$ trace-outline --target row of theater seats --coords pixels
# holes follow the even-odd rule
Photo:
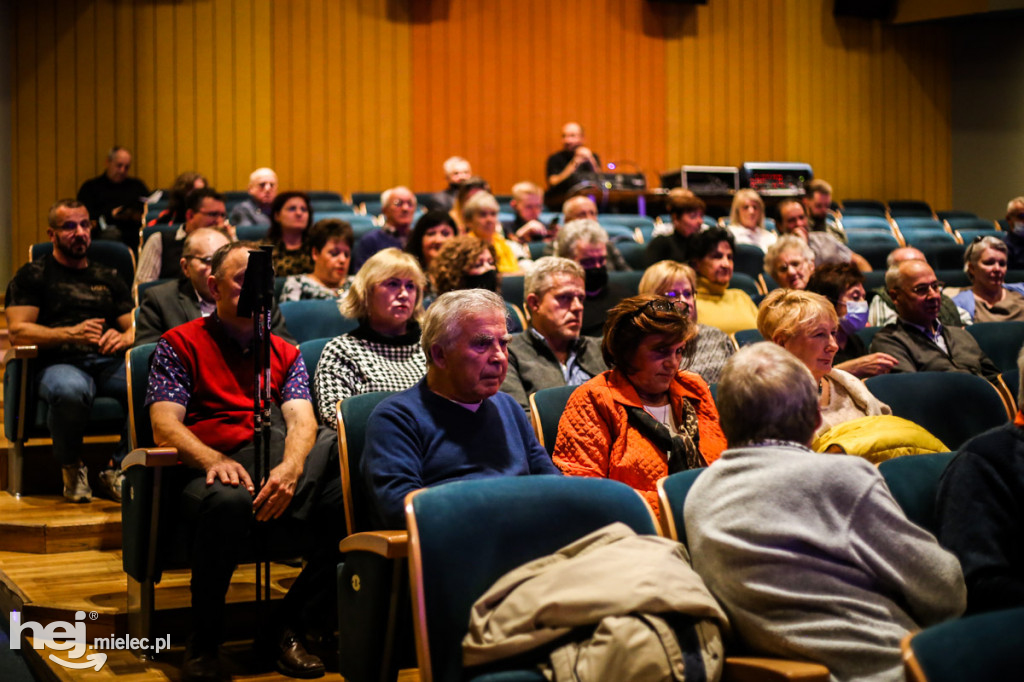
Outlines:
[[[526,561],[552,552],[587,533],[617,520],[628,524],[638,533],[667,535],[685,542],[682,501],[700,470],[679,473],[661,482],[662,518],[657,526],[641,497],[625,485],[607,480],[563,478],[503,479],[461,482],[415,493],[408,501],[409,531],[369,531],[369,501],[358,471],[368,415],[388,392],[351,397],[338,405],[339,446],[348,536],[340,544],[345,558],[338,571],[341,673],[348,679],[393,679],[397,669],[417,664],[424,679],[463,680],[460,645],[471,604],[498,576]],[[152,622],[152,590],[164,570],[184,566],[185,554],[173,552],[174,519],[158,518],[160,510],[153,502],[164,483],[158,473],[176,460],[166,452],[137,449],[125,460],[127,492],[123,508],[124,566],[136,604],[150,612],[129,614],[133,628]],[[899,414],[924,424],[951,447],[1008,419],[999,397],[984,380],[965,374],[926,374],[886,376],[868,387]],[[952,454],[908,456],[886,462],[879,468],[908,517],[926,528],[934,529],[934,493],[937,480]],[[729,657],[725,679],[828,679],[827,671],[819,666]],[[131,350],[127,365],[132,389],[132,447],[142,448],[153,443],[142,399],[152,345]],[[558,419],[572,389],[543,390],[531,397],[533,425],[550,452],[556,436]],[[413,659],[405,611],[410,606],[403,576],[410,561],[418,659]],[[313,376],[325,338],[299,344]],[[266,557],[285,558],[294,545],[283,538]],[[509,679],[540,680],[525,669]],[[150,633],[135,628],[131,636],[144,637]]]

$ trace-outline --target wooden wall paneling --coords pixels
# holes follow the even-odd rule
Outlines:
[[[247,187],[248,174],[257,167],[276,167],[274,152],[273,132],[275,125],[272,87],[277,78],[277,66],[275,62],[271,38],[274,15],[272,0],[249,0],[252,4],[252,19],[251,50],[253,62],[252,69],[252,138],[250,142],[253,156],[250,165],[243,170],[244,177],[235,189]]]
[[[220,186],[226,189],[246,188],[246,182],[240,185],[236,164],[233,134],[238,106],[233,95],[233,84],[239,76],[234,59],[235,28],[233,22],[236,0],[219,0],[213,3],[212,25],[215,29],[213,48],[214,94],[209,99],[197,96],[197,103],[201,106],[209,106],[213,108],[214,161],[213,172]]]
[[[165,25],[158,31],[155,5],[148,3],[140,3],[135,7],[133,36],[135,61],[135,73],[134,90],[135,94],[134,141],[135,146],[132,172],[153,187],[159,187],[160,183],[157,174],[157,106],[169,106],[166,101],[173,93],[162,96],[154,79],[156,67],[156,53],[158,49],[167,49],[168,40],[166,36],[170,32]]]
[[[61,35],[59,49],[71,49],[74,53],[73,66],[73,78],[69,83],[74,96],[75,105],[72,109],[74,121],[72,128],[74,139],[73,147],[74,153],[68,156],[76,176],[69,185],[61,187],[62,196],[74,196],[81,181],[99,174],[104,157],[98,137],[97,124],[97,108],[95,100],[97,72],[95,55],[98,48],[96,29],[96,3],[88,0],[79,0],[75,4],[74,11],[67,14],[73,22],[73,32]]]
[[[157,95],[155,103],[155,127],[156,149],[154,174],[146,178],[148,183],[169,185],[176,174],[176,126],[178,99],[174,88],[176,51],[180,47],[186,50],[189,42],[194,40],[194,34],[190,31],[180,36],[175,21],[175,12],[191,8],[185,4],[179,5],[156,3],[155,9],[156,43],[154,70],[151,77],[155,84]]]
[[[411,36],[410,25],[411,13],[407,3],[386,3],[382,6],[382,15],[387,16],[388,21],[381,20],[386,29],[385,45],[390,45],[389,52],[394,55],[392,88],[386,103],[382,103],[382,107],[394,107],[393,120],[385,131],[385,138],[390,144],[387,154],[390,162],[379,180],[380,186],[385,187],[401,183],[409,184],[412,179],[413,160],[411,156],[413,108],[413,84],[411,76]],[[364,89],[375,89],[375,83],[370,79],[364,82]]]
[[[36,225],[45,222],[45,209],[51,201],[57,190],[55,164],[57,156],[56,139],[56,109],[57,71],[55,45],[56,39],[56,10],[53,0],[38,4],[38,38],[36,56],[36,114],[38,123],[37,148],[38,162],[37,169],[37,205],[40,209],[37,214]],[[45,227],[39,227],[42,231],[45,235]]]
[[[53,90],[56,96],[55,109],[55,127],[53,133],[55,140],[55,154],[52,167],[55,173],[55,191],[63,191],[63,188],[76,186],[77,176],[75,159],[77,143],[75,112],[77,103],[84,103],[88,101],[83,92],[79,93],[75,77],[76,63],[75,18],[74,12],[63,11],[56,14],[55,36],[51,48],[55,55],[55,80]]]
[[[365,187],[361,174],[353,169],[363,169],[365,151],[362,140],[370,136],[360,130],[361,112],[365,104],[360,98],[356,87],[363,51],[359,42],[361,31],[357,14],[346,5],[341,12],[341,27],[340,36],[344,68],[341,73],[341,80],[337,85],[339,98],[342,103],[342,122],[338,132],[345,141],[345,148],[339,161],[343,172],[343,184],[346,194],[356,191],[365,191],[373,188]]]
[[[15,8],[17,25],[15,54],[16,64],[15,91],[16,103],[14,108],[13,123],[18,130],[14,146],[13,199],[14,233],[12,237],[14,252],[11,256],[15,267],[25,262],[29,247],[45,229],[40,228],[37,169],[38,165],[37,135],[39,128],[36,115],[36,104],[37,82],[35,77],[37,40],[36,26],[37,16],[34,6],[18,3]]]
[[[343,13],[339,3],[327,2],[324,9],[325,43],[322,54],[325,58],[323,78],[325,95],[324,122],[327,145],[325,163],[326,169],[324,188],[344,193],[349,190],[345,181],[346,150],[344,120],[344,101],[346,97],[344,90],[344,72],[346,68],[342,58]]]
[[[95,19],[95,56],[96,86],[93,98],[96,109],[96,137],[99,148],[99,164],[105,164],[107,154],[112,146],[117,145],[131,148],[131,140],[119,140],[115,135],[116,84],[114,76],[115,64],[114,45],[119,39],[114,30],[113,3],[109,0],[97,0]]]
[[[115,138],[121,140],[135,152],[137,146],[136,133],[136,47],[137,43],[134,32],[134,4],[126,2],[115,2],[113,7],[114,15],[113,23],[116,40],[108,49],[112,49],[114,57],[114,80],[116,88],[115,103],[114,134]]]
[[[220,186],[223,190],[246,189],[249,173],[257,167],[253,162],[253,81],[254,47],[252,43],[253,0],[234,0],[231,10],[232,14],[227,24],[230,28],[231,50],[234,72],[230,83],[224,89],[233,114],[231,124],[224,134],[230,141],[234,166],[232,174],[227,178],[220,178]]]
[[[291,60],[291,81],[275,81],[275,98],[288,100],[283,110],[290,113],[283,121],[284,138],[288,150],[290,169],[290,188],[307,189],[311,187],[309,159],[311,147],[310,110],[312,101],[324,97],[324,92],[316,92],[311,87],[309,43],[311,25],[309,15],[309,0],[302,0],[290,3],[292,11],[290,29],[287,40],[282,46],[288,50]]]
[[[310,94],[308,98],[308,130],[306,170],[310,178],[304,186],[309,189],[326,189],[327,168],[332,140],[326,127],[325,116],[327,102],[331,96],[325,78],[326,37],[325,32],[325,4],[323,0],[309,0],[309,37],[305,48],[308,54],[309,76],[307,85]]]
[[[190,21],[181,28],[188,33],[181,33],[175,38],[184,48],[193,51],[189,58],[182,57],[181,65],[191,67],[179,77],[179,87],[190,91],[186,97],[177,100],[189,105],[180,107],[179,116],[191,117],[194,136],[180,140],[179,148],[189,156],[181,156],[176,166],[182,171],[193,167],[205,176],[217,190],[233,190],[233,179],[221,168],[219,134],[228,134],[229,127],[221,131],[218,127],[220,113],[232,110],[230,78],[224,78],[218,60],[223,54],[220,46],[231,42],[230,22],[221,25],[215,12],[216,7],[229,4],[231,0],[219,0],[214,3],[190,3],[179,8],[190,12]]]
[[[173,138],[167,140],[167,147],[173,151],[172,175],[155,177],[151,180],[157,187],[170,188],[179,173],[192,170],[202,173],[215,188],[220,186],[212,179],[218,176],[212,163],[213,141],[207,126],[198,126],[200,119],[205,123],[211,119],[213,112],[227,103],[226,93],[217,92],[210,77],[214,67],[212,45],[230,37],[222,30],[217,30],[210,4],[182,3],[174,8],[174,40],[161,48],[170,51],[174,57],[173,79],[160,87],[160,92],[169,94],[173,90],[173,99],[157,104],[162,107],[171,107],[174,117]]]

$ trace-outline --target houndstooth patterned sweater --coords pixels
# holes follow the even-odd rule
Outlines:
[[[351,396],[376,391],[399,391],[409,388],[426,375],[426,361],[419,344],[420,330],[418,325],[411,322],[407,334],[397,337],[390,337],[379,334],[363,323],[353,332],[336,337],[325,346],[314,377],[314,391],[321,422],[336,429],[336,402]]]

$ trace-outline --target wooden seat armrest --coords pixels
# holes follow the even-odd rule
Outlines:
[[[355,533],[344,538],[339,544],[339,551],[343,553],[354,551],[360,551],[369,552],[390,559],[406,558],[408,551],[408,533],[404,531],[387,530]]]
[[[9,362],[16,359],[29,359],[38,357],[38,346],[34,345],[28,345],[24,346],[14,346],[6,350],[3,357],[3,361],[5,365]]]
[[[180,463],[178,456],[178,452],[176,448],[138,448],[128,453],[122,461],[121,466],[123,470],[135,466],[159,467],[170,466],[174,466]]]
[[[770,682],[790,680],[818,681],[825,682],[829,680],[829,670],[820,664],[782,659],[754,657],[726,657],[722,680],[726,682]]]

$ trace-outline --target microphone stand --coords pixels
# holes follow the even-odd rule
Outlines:
[[[238,314],[243,317],[253,317],[252,355],[253,359],[253,414],[254,420],[253,437],[257,496],[270,470],[271,423],[271,352],[270,324],[274,293],[274,276],[271,256],[272,246],[263,246],[258,250],[250,251],[247,268],[239,299]],[[265,551],[268,540],[265,532],[258,530],[258,551],[255,572],[255,584],[257,608],[262,618],[269,609],[270,595],[270,566],[269,553]]]

